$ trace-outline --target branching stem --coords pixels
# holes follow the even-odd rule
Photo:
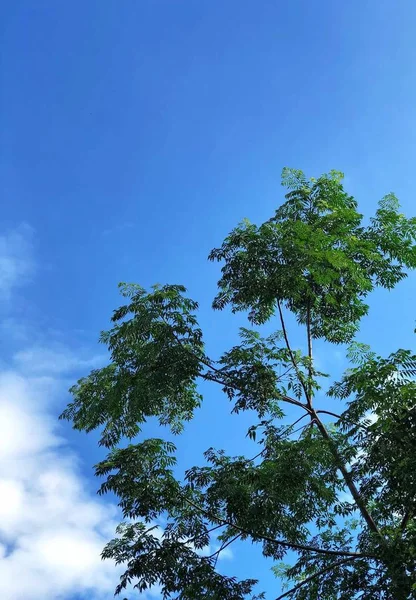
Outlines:
[[[302,374],[299,369],[293,352],[290,345],[280,302],[278,300],[278,309],[284,337],[288,351],[298,378],[303,388],[307,403],[307,409],[311,417],[315,422],[323,438],[327,441],[330,450],[335,460],[337,468],[339,469],[350,492],[353,497],[362,516],[373,533],[379,534],[379,530],[367,508],[360,493],[355,484],[352,476],[346,467],[343,460],[338,451],[336,444],[327,430],[324,424],[320,419],[317,412],[313,407],[312,402],[312,396],[310,390],[305,384]],[[310,326],[310,311],[308,311],[307,325],[308,337],[308,350],[310,362],[312,359],[312,346]]]
[[[336,562],[331,564],[310,576],[305,579],[295,586],[289,590],[277,597],[276,600],[281,600],[292,594],[306,585],[315,579],[320,577],[320,576],[333,569],[353,561],[357,557],[350,557],[348,558],[342,559]]]
[[[225,524],[244,535],[250,536],[255,540],[256,538],[297,551],[307,551],[327,555],[352,557],[356,558],[363,557],[373,558],[370,556],[359,553],[349,552],[341,550],[334,550],[315,547],[286,541],[287,540],[277,540],[269,536],[251,532],[228,520],[213,514],[183,495],[184,501],[200,512],[206,515],[210,520]]]

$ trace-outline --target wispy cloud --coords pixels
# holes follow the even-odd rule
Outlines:
[[[28,224],[21,224],[21,225],[0,235],[0,299],[5,300],[9,300],[12,293],[15,289],[27,283],[33,276],[35,269],[35,264],[33,258],[33,230]]]
[[[61,375],[73,372],[80,369],[87,370],[102,365],[105,359],[104,355],[85,356],[85,352],[80,351],[76,353],[62,344],[54,344],[49,347],[45,346],[34,346],[17,351],[13,358],[15,364],[19,371],[29,374],[40,374],[44,375],[48,374]]]
[[[122,233],[135,228],[134,224],[129,222],[126,222],[122,223],[116,224],[108,228],[103,230],[100,234],[105,237],[108,236]]]

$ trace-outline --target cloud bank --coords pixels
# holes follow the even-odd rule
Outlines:
[[[18,348],[11,356],[0,356],[0,600],[67,600],[80,597],[95,600],[112,598],[122,570],[109,561],[101,561],[101,550],[114,535],[120,515],[114,505],[96,497],[80,473],[78,459],[61,436],[57,417],[64,402],[62,396],[64,390],[77,376],[103,364],[104,356],[70,349],[61,342],[45,338],[36,328],[36,324],[19,322],[11,309],[17,288],[30,280],[35,271],[33,256],[33,230],[25,224],[0,236],[0,300],[8,300],[0,304],[0,333]],[[156,586],[147,592],[148,599],[160,597],[160,587]],[[231,549],[226,548],[219,559],[232,558]],[[203,554],[208,554],[219,548],[214,542]]]
[[[88,597],[100,598],[112,593],[118,578],[114,565],[100,558],[101,549],[114,533],[116,510],[114,506],[101,503],[85,490],[86,486],[78,470],[77,460],[56,433],[54,420],[44,410],[37,410],[36,383],[14,372],[3,372],[0,377],[0,597],[4,600],[44,600],[70,597],[74,594],[88,592]]]
[[[101,552],[104,545],[114,534],[117,512],[113,505],[101,502],[88,489],[85,481],[80,475],[77,458],[58,434],[57,410],[56,403],[63,389],[62,376],[79,368],[95,367],[100,357],[86,358],[77,356],[62,345],[57,346],[52,340],[50,346],[26,346],[25,325],[15,320],[11,310],[12,302],[19,287],[30,281],[36,269],[33,254],[33,231],[28,225],[22,225],[0,235],[0,298],[2,302],[1,329],[10,341],[12,337],[23,346],[13,357],[1,356],[0,383],[0,599],[5,600],[47,600],[69,598],[79,595],[96,599],[112,597],[119,575],[112,563],[101,560]]]

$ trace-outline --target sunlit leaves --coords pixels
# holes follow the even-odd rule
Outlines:
[[[220,291],[214,301],[214,308],[220,309],[231,303],[233,311],[248,310],[251,321],[258,324],[266,322],[274,313],[277,301],[284,303],[297,317],[300,323],[305,323],[309,313],[312,318],[311,326],[313,335],[335,343],[348,342],[354,336],[360,320],[367,312],[366,296],[376,285],[391,288],[405,276],[405,268],[416,266],[416,219],[407,219],[398,213],[399,205],[390,196],[384,199],[369,227],[362,226],[362,216],[357,210],[357,202],[343,190],[341,173],[334,172],[308,182],[301,171],[285,169],[283,173],[283,184],[290,189],[285,202],[276,212],[274,217],[259,227],[245,221],[230,233],[220,248],[213,249],[209,259],[223,261],[222,276],[219,282]]]
[[[139,286],[123,285],[121,289],[123,295],[129,298],[130,302],[115,311],[113,317],[114,327],[101,335],[101,341],[107,345],[110,352],[111,362],[109,366],[93,371],[89,376],[82,379],[71,389],[73,400],[61,417],[72,420],[75,428],[90,431],[98,427],[103,426],[101,442],[104,446],[112,447],[123,437],[132,438],[140,431],[140,427],[149,417],[157,416],[161,424],[169,425],[174,433],[180,433],[184,421],[189,420],[200,403],[201,397],[197,390],[195,381],[201,370],[200,359],[203,355],[202,333],[198,326],[194,312],[198,305],[184,296],[185,289],[181,286],[171,286],[155,287],[150,294]]]

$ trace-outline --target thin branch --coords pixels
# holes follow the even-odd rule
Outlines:
[[[266,450],[266,448],[263,448],[260,452],[253,457],[249,459],[246,459],[246,462],[252,462],[257,458],[264,454]]]
[[[293,365],[299,381],[301,384],[304,391],[307,402],[308,407],[310,408],[310,397],[306,386],[298,366],[293,352],[291,348],[287,333],[280,301],[278,301],[277,304],[283,333],[286,345]]]
[[[402,520],[401,525],[400,527],[402,532],[404,531],[412,515],[412,513],[409,509],[404,516]]]
[[[279,381],[283,380],[286,375],[292,370],[293,366],[291,365],[284,373],[279,375],[278,379]]]
[[[208,531],[196,535],[191,538],[188,539],[184,542],[182,543],[187,544],[192,543],[204,535],[211,533],[225,526],[225,524],[219,524],[207,530]]]
[[[321,413],[330,415],[335,417],[339,419],[339,420],[343,419],[342,415],[340,415],[336,413],[330,411],[324,410],[318,409],[320,410],[316,410],[317,415],[318,414]]]
[[[202,364],[209,369],[214,372],[229,380],[230,381],[225,381],[216,377],[211,373],[200,373],[200,377],[206,380],[215,382],[225,387],[229,387],[237,391],[243,392],[242,390],[229,375],[223,372],[223,370],[214,366],[211,361],[205,359],[194,352],[183,344],[174,331],[171,325],[164,321],[171,329],[171,333],[179,345]],[[285,402],[296,406],[305,410],[309,409],[305,404],[290,397],[282,394],[279,399]]]
[[[232,380],[228,381],[224,381],[218,378],[211,373],[201,373],[200,376],[207,381],[212,381],[220,384],[225,387],[229,387],[237,391],[242,392],[242,389]],[[294,399],[290,397],[285,395],[279,396],[279,400],[293,405],[303,409],[304,410],[309,410],[307,406],[301,402]],[[225,374],[219,369],[214,368],[211,364],[210,368],[215,372],[218,372],[227,378],[231,377],[229,375]],[[205,366],[209,366],[209,364],[201,360],[201,361]]]
[[[310,303],[308,303],[307,312],[307,335],[308,341],[308,356],[310,360],[311,362],[312,360],[312,344],[311,323],[311,318]]]
[[[302,430],[303,429],[307,429],[305,428],[311,427],[315,424],[315,420],[312,418],[308,423],[298,428],[291,433],[294,434]]]
[[[311,323],[311,318],[310,301],[308,301],[307,312],[307,331],[308,353],[309,363],[308,370],[309,382],[309,386],[308,393],[309,391],[308,407],[312,408],[312,364],[313,357],[312,352],[312,346]]]
[[[315,411],[318,414],[327,414],[341,420],[345,421],[363,429],[367,430],[368,428],[364,425],[361,423],[352,420],[347,417],[345,417],[342,415],[340,415],[331,411],[329,411],[320,409]]]
[[[209,556],[206,558],[210,559],[214,557],[218,557],[221,552],[235,541],[241,536],[241,533],[239,533],[230,540],[222,543],[219,549]]]
[[[309,414],[307,413],[306,413],[299,418],[293,423],[289,426],[281,433],[280,432],[279,437],[283,437],[288,432],[298,423]],[[293,433],[295,432],[290,432]]]
[[[286,435],[290,430],[292,428],[299,422],[304,418],[306,417],[308,413],[305,413],[293,423],[279,434],[279,437],[282,437]],[[252,462],[257,458],[264,454],[266,452],[267,448],[263,448],[260,452],[253,457],[249,459],[246,459],[246,462]],[[300,430],[314,422],[315,421],[310,421],[312,422],[309,422],[305,425],[299,428],[292,432],[290,433],[295,433]]]
[[[320,576],[333,569],[344,564],[351,562],[356,559],[354,557],[350,557],[338,561],[324,568],[319,571],[308,577],[291,589],[277,597],[276,600],[281,600],[286,597],[290,595]]]
[[[312,546],[290,542],[283,540],[277,540],[271,537],[251,532],[226,519],[211,513],[184,496],[182,496],[185,502],[192,506],[197,510],[209,517],[213,521],[225,524],[234,529],[242,534],[252,537],[253,539],[258,538],[293,550],[314,552],[321,554],[339,556],[344,556],[357,558],[362,557],[372,557],[369,555],[364,555],[360,553],[350,552],[339,550],[334,550],[319,548]]]
[[[278,300],[278,309],[284,337],[286,344],[288,350],[298,378],[303,388],[308,406],[307,408],[314,419],[319,430],[328,443],[331,451],[335,459],[338,468],[341,472],[344,479],[360,511],[370,530],[379,535],[379,530],[367,508],[354,482],[351,474],[346,467],[338,451],[337,447],[317,413],[311,406],[311,399],[298,367],[292,350],[289,341],[284,321],[282,309]]]
[[[315,410],[314,412],[313,410],[316,424],[321,434],[328,443],[331,452],[335,459],[337,467],[340,470],[346,484],[370,530],[379,535],[379,531],[377,526],[367,508],[358,489],[357,488],[353,480],[352,474],[347,469],[339,453],[336,445],[334,441],[331,437],[322,421],[319,418]]]

